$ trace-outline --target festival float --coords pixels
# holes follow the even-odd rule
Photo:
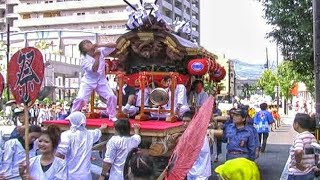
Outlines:
[[[117,46],[112,58],[106,58],[106,69],[110,72],[107,74],[114,74],[118,79],[117,83],[118,95],[118,118],[123,118],[128,117],[122,111],[122,90],[124,84],[134,87],[144,93],[145,87],[151,87],[150,100],[150,107],[145,107],[143,94],[141,98],[140,112],[135,116],[130,118],[130,123],[137,123],[141,125],[140,133],[142,140],[141,147],[148,150],[150,154],[155,157],[168,157],[175,146],[174,134],[183,132],[182,122],[178,120],[174,113],[174,107],[167,109],[159,108],[170,101],[174,105],[175,89],[177,84],[183,84],[189,92],[192,82],[197,79],[202,79],[206,76],[208,81],[217,82],[221,81],[226,75],[226,71],[216,60],[217,56],[200,46],[192,40],[191,29],[188,22],[183,22],[177,21],[170,25],[162,19],[156,3],[141,3],[135,6],[125,1],[128,5],[129,19],[127,23],[128,32],[120,36],[116,41]],[[103,132],[103,140],[108,140],[114,133],[113,122],[107,118],[101,118],[98,112],[99,108],[95,106],[94,100],[95,94],[91,97],[90,111],[87,115],[87,128],[98,128],[105,122],[108,126],[107,131]],[[44,126],[51,124],[57,124],[64,130],[69,129],[69,121],[57,120],[43,122]],[[164,76],[170,76],[172,80],[170,87],[171,95],[162,87],[162,80]],[[164,113],[168,114],[164,120],[152,119],[149,115],[151,112]],[[191,108],[195,106],[191,100],[189,105]],[[103,142],[100,146],[104,145],[107,142]]]

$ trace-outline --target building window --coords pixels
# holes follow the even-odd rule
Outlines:
[[[30,19],[31,18],[31,14],[23,14],[22,17],[22,19]]]
[[[60,12],[46,12],[48,13],[44,13],[43,16],[44,17],[55,17],[60,16]]]
[[[80,16],[85,15],[85,12],[81,12],[77,13],[77,16]]]
[[[46,4],[51,3],[53,3],[53,1],[51,0],[49,1],[45,1]]]
[[[175,1],[175,7],[181,10],[182,8],[182,3],[178,1]]]
[[[166,9],[168,8],[163,8],[164,14],[166,16],[170,18],[172,18],[172,10]]]

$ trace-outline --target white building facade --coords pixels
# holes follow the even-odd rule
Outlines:
[[[14,31],[27,31],[55,29],[62,29],[77,30],[92,31],[106,34],[117,37],[126,31],[126,27],[125,25],[128,19],[128,14],[126,11],[127,4],[121,0],[0,0],[0,27],[0,31],[4,32],[6,24],[9,24]],[[200,4],[199,0],[158,0],[157,4],[159,5],[164,19],[167,23],[171,23],[176,19],[190,22],[193,37],[199,42],[200,22]],[[138,2],[138,0],[129,1],[134,4]],[[154,2],[149,0],[145,2]]]

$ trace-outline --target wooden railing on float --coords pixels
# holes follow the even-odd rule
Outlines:
[[[141,101],[140,112],[135,117],[136,120],[148,120],[151,118],[145,113],[148,112],[169,113],[171,115],[167,116],[166,121],[170,122],[174,122],[178,119],[175,115],[174,109],[175,87],[176,89],[178,73],[174,72],[141,72],[140,71],[138,80],[139,84],[139,87],[141,91]],[[148,76],[170,76],[171,78],[171,83],[169,88],[170,88],[171,97],[170,101],[171,105],[170,109],[146,109],[145,107],[144,100],[145,102],[144,95],[146,86],[148,83]],[[122,101],[123,97],[122,90],[124,84],[125,74],[122,72],[115,72],[113,73],[107,73],[110,74],[114,74],[116,75],[118,80],[117,83],[117,118],[125,118],[128,116],[122,112]],[[102,110],[103,108],[95,107],[94,101],[95,97],[95,92],[93,92],[91,96],[90,105],[90,113],[89,117],[91,117],[95,115],[95,110],[98,109]]]
[[[149,116],[144,113],[147,112],[153,112],[164,113],[169,112],[170,114],[171,115],[167,116],[166,121],[171,122],[175,122],[177,119],[176,115],[175,117],[174,106],[175,90],[177,83],[177,81],[178,73],[174,72],[140,72],[139,75],[139,79],[141,94],[141,103],[140,110],[139,114],[135,116],[135,119],[140,120],[146,120],[150,118]],[[162,108],[156,109],[145,109],[144,103],[145,99],[144,100],[145,87],[148,82],[147,77],[150,76],[170,76],[171,78],[171,83],[169,88],[170,88],[171,97],[170,101],[171,105],[169,110],[165,109],[160,109]]]

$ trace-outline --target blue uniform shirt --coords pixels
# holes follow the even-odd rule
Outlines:
[[[253,125],[247,124],[247,127],[251,130],[254,137],[255,145],[255,149],[260,148],[261,146],[261,144],[259,140],[259,136],[257,131],[255,127]],[[249,158],[250,160],[254,160],[256,159],[256,155],[254,151],[250,156],[249,154]]]
[[[225,130],[223,136],[223,142],[227,143],[227,160],[236,158],[241,157],[247,158],[251,160],[255,160],[255,156],[256,142],[255,137],[253,133],[252,128],[245,126],[238,130],[233,122],[225,127]],[[236,154],[231,153],[236,151]]]
[[[254,117],[254,123],[256,126],[257,132],[260,133],[268,133],[269,131],[269,124],[272,124],[274,121],[272,115],[269,111],[265,110],[263,110],[256,113],[256,115]]]

